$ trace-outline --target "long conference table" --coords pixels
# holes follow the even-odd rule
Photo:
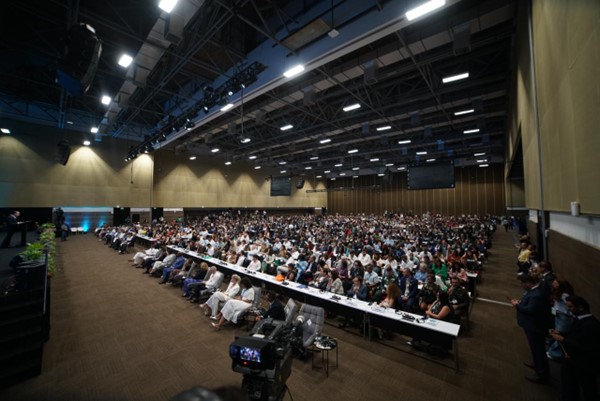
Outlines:
[[[278,292],[300,302],[322,307],[329,312],[362,322],[363,334],[371,339],[371,328],[374,327],[412,337],[414,339],[428,342],[452,352],[454,363],[454,369],[458,372],[459,368],[458,345],[458,337],[460,325],[417,315],[379,306],[374,303],[341,296],[312,287],[289,281],[277,281],[274,276],[257,271],[251,271],[241,266],[229,263],[213,257],[169,244],[168,248],[192,258],[214,266],[225,273],[236,273],[249,278],[254,285],[264,284],[265,288]],[[156,241],[148,236],[139,235],[136,237],[148,245]]]

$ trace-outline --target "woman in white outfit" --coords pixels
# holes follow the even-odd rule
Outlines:
[[[211,319],[215,319],[219,311],[219,306],[221,302],[226,302],[237,295],[240,290],[240,281],[241,279],[239,275],[233,274],[226,290],[224,291],[218,291],[212,294],[209,299],[205,303],[199,306],[203,309],[206,316],[211,315]]]
[[[252,284],[248,278],[243,278],[240,283],[242,290],[241,295],[231,299],[226,302],[221,311],[216,317],[218,323],[211,323],[217,330],[228,321],[236,323],[240,314],[250,308],[254,299],[254,291]]]

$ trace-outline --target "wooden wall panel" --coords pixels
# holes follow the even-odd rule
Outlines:
[[[576,294],[582,296],[590,303],[592,311],[597,315],[600,313],[600,282],[600,275],[597,269],[600,269],[600,249],[596,248],[550,229],[548,237],[549,260],[552,262],[554,269],[558,276],[567,280],[573,285]]]
[[[502,166],[497,165],[487,168],[472,167],[456,168],[455,173],[456,187],[451,189],[417,190],[408,190],[407,173],[401,173],[393,174],[391,183],[385,184],[382,177],[372,176],[365,176],[354,179],[350,178],[339,178],[334,181],[329,180],[327,185],[330,190],[327,194],[328,212],[345,214],[356,213],[365,213],[382,214],[385,210],[404,213],[412,212],[418,214],[429,212],[447,215],[472,214],[490,214],[503,215],[505,210],[503,177]],[[333,191],[340,188],[351,188],[354,184],[354,190]],[[373,189],[372,185],[381,185],[381,189]]]

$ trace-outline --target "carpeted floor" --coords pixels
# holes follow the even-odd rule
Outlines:
[[[117,400],[162,401],[196,385],[212,388],[228,385],[239,386],[243,376],[232,371],[227,348],[236,335],[247,335],[242,329],[229,328],[216,333],[196,306],[182,300],[179,289],[157,284],[157,280],[144,275],[126,261],[132,255],[119,255],[89,234],[72,237],[59,245],[59,272],[52,280],[52,318],[51,337],[45,348],[43,374],[0,391],[2,401],[41,400]],[[530,358],[524,335],[515,322],[514,310],[506,305],[506,296],[517,297],[521,294],[515,278],[515,251],[512,234],[498,231],[479,291],[480,298],[501,302],[496,303],[477,300],[473,308],[471,329],[459,338],[461,372],[457,373],[440,363],[451,364],[450,360],[431,361],[407,347],[401,335],[388,340],[370,342],[354,333],[338,329],[336,320],[325,326],[325,334],[339,338],[339,367],[331,369],[329,379],[321,369],[312,370],[310,363],[294,360],[292,374],[287,383],[294,401],[313,401],[323,399],[331,401],[368,400],[372,399],[414,401],[437,400],[483,401],[496,400],[557,400],[555,387],[529,383],[523,377],[530,372],[522,364]],[[554,365],[553,376],[558,377]]]

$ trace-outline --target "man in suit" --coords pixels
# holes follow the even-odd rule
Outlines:
[[[286,319],[284,307],[279,298],[278,294],[273,291],[268,291],[267,298],[269,302],[269,309],[261,312],[256,318],[257,321],[262,319],[271,318],[274,320],[280,320],[284,321]]]
[[[410,268],[404,268],[402,272],[403,275],[400,279],[399,285],[401,294],[402,309],[409,312],[412,311],[415,300],[419,292],[418,286],[418,282],[413,276]]]
[[[520,300],[512,299],[511,304],[516,308],[517,320],[518,325],[522,327],[526,336],[531,352],[533,360],[533,365],[525,363],[525,365],[535,370],[534,374],[526,376],[527,380],[537,383],[547,383],[549,375],[549,367],[545,347],[545,337],[551,324],[551,316],[550,312],[551,308],[550,301],[540,288],[536,278],[528,275],[520,275],[519,279],[525,292]]]
[[[13,235],[16,231],[18,226],[18,222],[17,220],[20,214],[20,211],[13,211],[7,218],[6,235],[0,247],[5,248],[9,247]]]
[[[585,401],[596,401],[600,399],[597,387],[597,381],[600,370],[600,366],[598,362],[600,358],[600,322],[590,312],[589,302],[578,296],[569,296],[566,300],[567,307],[576,319],[568,333],[561,333],[554,330],[550,331],[551,336],[560,343],[565,352],[565,357],[561,365],[561,401],[577,401],[581,398]]]

